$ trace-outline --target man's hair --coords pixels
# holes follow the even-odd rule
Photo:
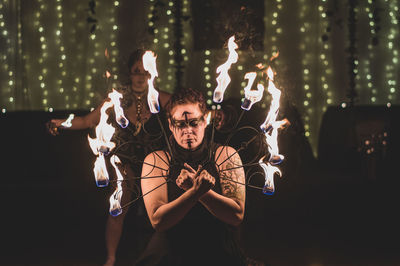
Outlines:
[[[206,114],[207,109],[205,100],[203,95],[201,92],[191,88],[183,88],[172,94],[166,106],[166,110],[167,118],[171,118],[172,117],[171,112],[174,107],[178,105],[187,104],[193,104],[198,103],[199,105],[200,110],[204,116],[205,112]]]
[[[129,57],[127,67],[128,65],[128,73],[132,72],[131,71],[132,66],[138,61],[141,61],[143,56],[145,52],[145,50],[141,49],[137,49],[131,53]]]

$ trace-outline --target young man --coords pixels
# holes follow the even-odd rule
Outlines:
[[[143,165],[141,185],[147,214],[155,232],[145,251],[135,265],[244,265],[245,260],[235,241],[234,234],[235,228],[243,221],[245,206],[245,176],[240,157],[233,147],[225,146],[219,146],[208,139],[206,132],[206,106],[203,96],[198,91],[191,89],[183,89],[172,95],[166,110],[170,129],[172,133],[170,144],[170,149],[155,151],[146,157]]]

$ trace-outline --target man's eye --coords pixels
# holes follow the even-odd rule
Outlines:
[[[199,123],[199,121],[197,120],[193,120],[189,122],[189,125],[192,127],[197,127],[197,126]]]

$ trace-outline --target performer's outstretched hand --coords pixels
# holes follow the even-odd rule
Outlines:
[[[46,123],[46,127],[48,131],[51,135],[55,136],[59,134],[59,129],[61,126],[61,125],[65,119],[52,119]]]

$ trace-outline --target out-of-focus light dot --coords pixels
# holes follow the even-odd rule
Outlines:
[[[305,84],[304,87],[305,90],[309,90],[310,88],[308,84]]]
[[[332,99],[327,99],[326,103],[327,101],[327,104],[332,104]]]
[[[242,65],[238,65],[237,69],[239,70],[243,70],[243,66]]]
[[[95,34],[91,34],[90,37],[92,40],[95,40],[96,36]]]
[[[59,63],[59,68],[62,68],[63,67],[63,63]]]
[[[391,107],[391,103],[389,102],[385,105],[389,108]]]
[[[307,74],[305,75],[309,74],[309,69],[304,69],[303,73],[304,71],[304,74]]]
[[[182,48],[184,49],[181,49],[181,53],[184,54],[186,53],[186,49]]]
[[[45,83],[42,82],[40,85],[41,88],[44,88],[45,87]]]
[[[52,107],[49,107],[48,111],[49,109],[49,112],[53,112],[54,111]]]
[[[205,64],[210,64],[210,60],[209,59],[205,59],[204,63],[205,61]]]
[[[341,102],[341,107],[344,108],[348,107],[347,106],[347,105],[344,101],[342,104]]]
[[[204,67],[203,71],[205,72],[209,72],[210,68],[209,70],[209,67]]]
[[[66,59],[66,55],[64,53],[61,57],[62,60],[65,60]]]
[[[42,102],[43,104],[47,104],[47,99],[43,99]]]
[[[207,88],[210,88],[212,86],[211,83],[207,82],[206,85]]]
[[[212,100],[210,99],[208,99],[207,102],[207,104],[210,104],[208,105],[212,104]]]
[[[168,75],[167,78],[168,80],[172,80],[172,76],[170,75]]]
[[[214,95],[213,94],[213,93],[210,89],[208,92],[207,90],[207,95],[210,96]]]
[[[156,37],[153,41],[154,43],[158,43],[158,39]]]
[[[306,95],[307,98],[311,98],[312,96],[312,95],[309,91]]]
[[[42,35],[40,38],[41,43],[42,42],[46,41],[45,40],[45,39]]]
[[[205,55],[210,55],[211,54],[210,50],[205,50]]]
[[[324,89],[328,89],[329,85],[328,87],[328,84],[324,83],[323,86]]]
[[[59,92],[62,93],[64,92],[64,89],[62,88],[60,88]]]
[[[86,105],[90,105],[91,103],[91,101],[90,100],[86,100],[85,103]]]
[[[43,32],[43,27],[39,27],[38,31],[41,32]]]
[[[170,63],[171,65],[175,63],[176,62],[172,59],[170,59],[169,61],[169,65]]]
[[[117,25],[113,25],[113,30],[117,30],[118,28],[118,26]]]
[[[167,15],[171,15],[172,14],[171,10],[167,10],[166,13]]]
[[[114,1],[114,6],[119,6],[119,1]]]
[[[13,102],[14,100],[13,96],[12,98],[11,96],[9,99],[9,102]]]
[[[164,46],[163,44],[164,48],[168,48],[169,46],[169,44],[168,43],[164,43]]]
[[[278,34],[282,33],[282,28],[277,28],[276,31]]]
[[[376,101],[376,97],[371,97],[371,101],[374,102]]]
[[[308,101],[304,101],[304,104],[303,102],[304,106],[308,106],[309,104],[309,102]]]
[[[2,113],[6,113],[6,109],[4,107],[2,110]]]
[[[390,91],[391,93],[395,93],[396,89],[392,87],[391,89],[390,87]]]
[[[211,77],[208,73],[206,76],[205,74],[205,79],[208,80],[212,79],[211,78]]]
[[[310,136],[310,132],[306,131],[305,134],[306,137],[309,137]]]

